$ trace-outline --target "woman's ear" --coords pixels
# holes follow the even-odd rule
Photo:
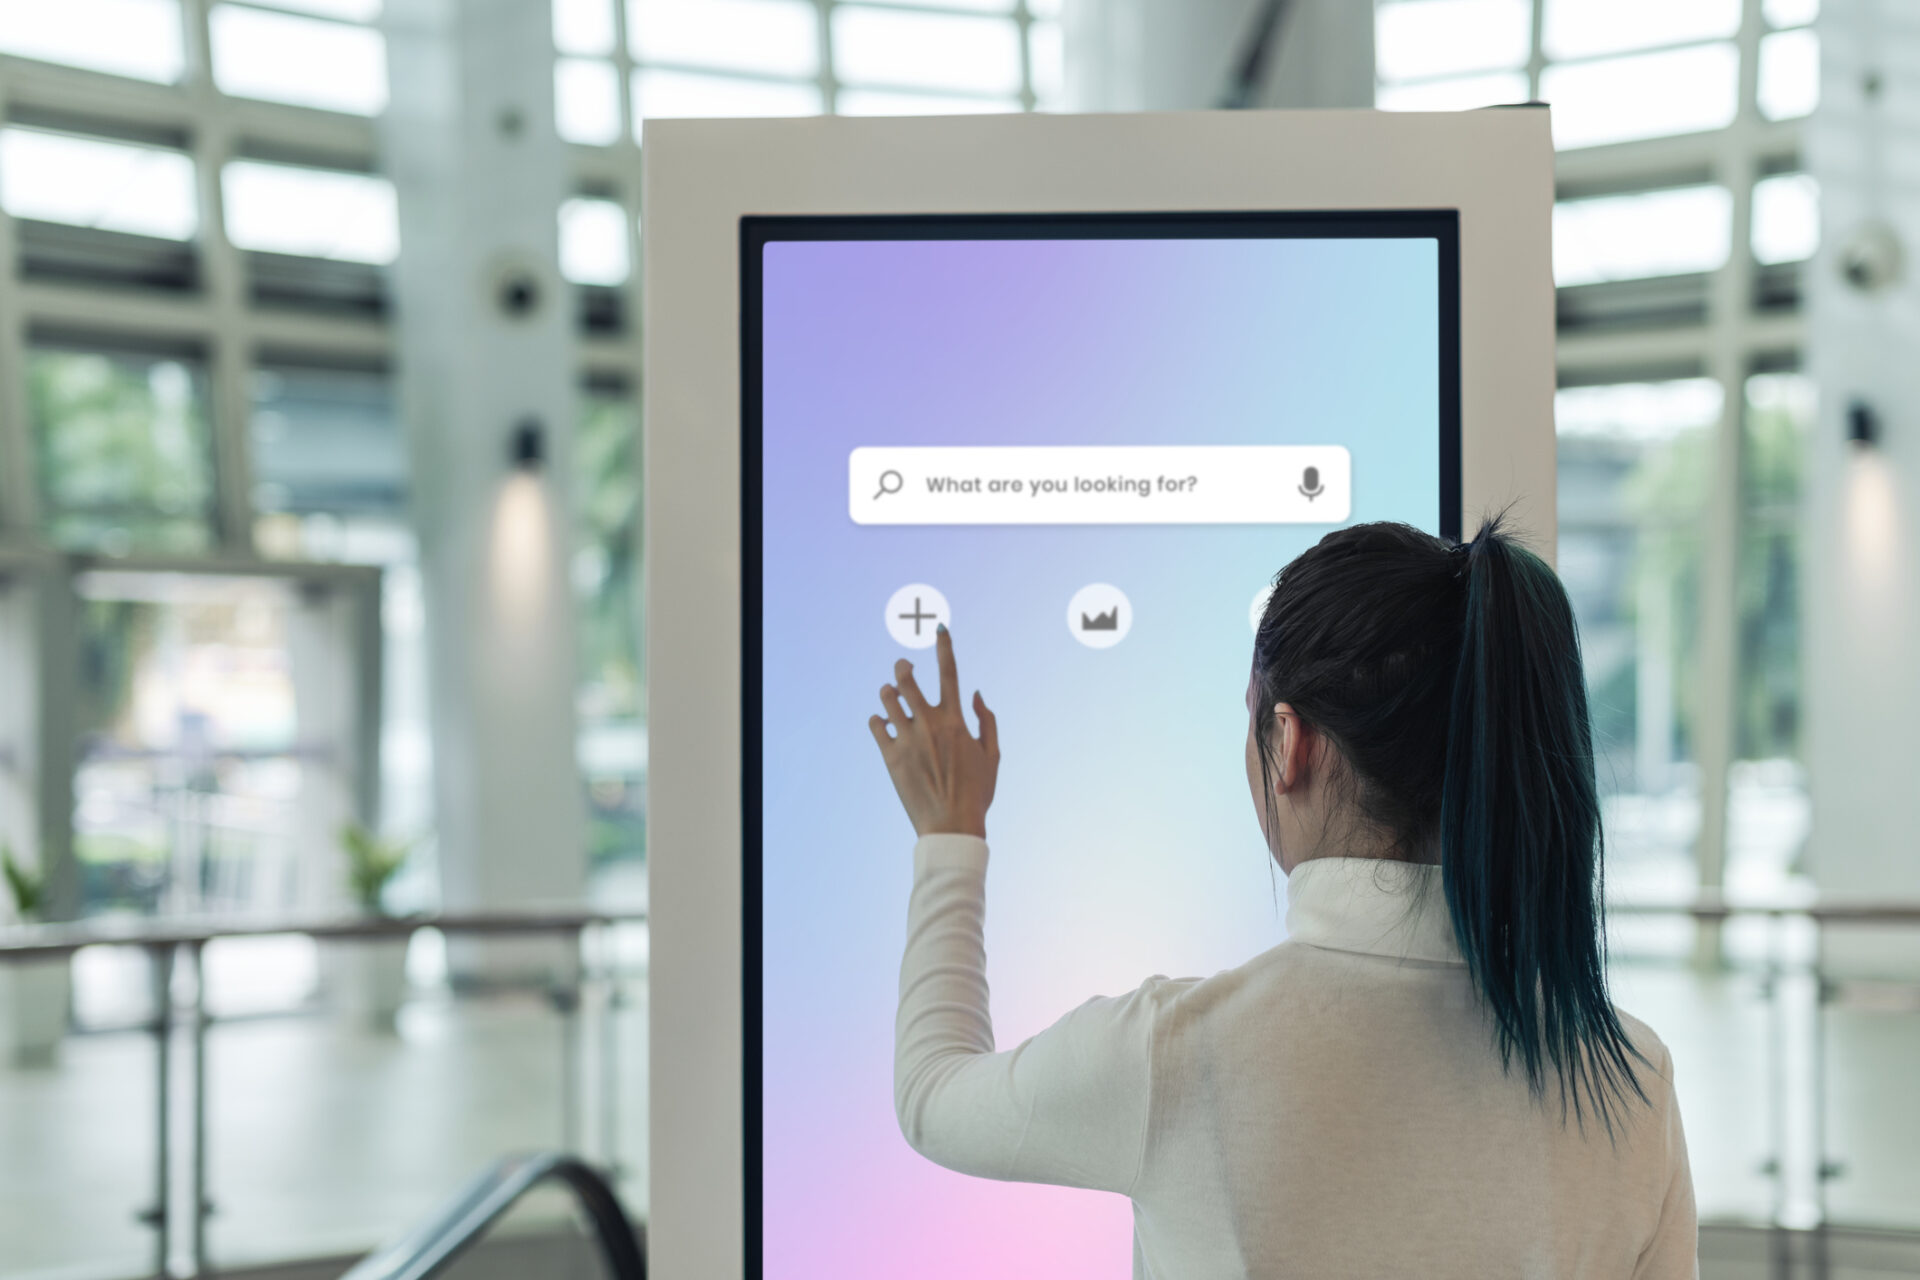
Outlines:
[[[1272,784],[1277,794],[1284,794],[1300,784],[1307,774],[1310,731],[1302,718],[1287,702],[1276,703],[1272,711],[1273,720],[1271,741],[1274,765]]]

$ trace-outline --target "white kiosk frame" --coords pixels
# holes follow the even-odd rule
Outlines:
[[[1554,524],[1554,303],[1550,247],[1554,165],[1546,110],[1526,107],[1440,115],[1359,111],[648,122],[644,150],[644,393],[650,742],[648,841],[650,869],[650,1265],[659,1280],[730,1280],[744,1276],[742,859],[740,218],[746,215],[1457,209],[1461,273],[1462,509],[1469,531],[1486,511],[1509,505],[1540,551],[1551,555]]]

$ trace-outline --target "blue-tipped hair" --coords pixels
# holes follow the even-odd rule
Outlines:
[[[1519,1066],[1536,1098],[1552,1084],[1579,1124],[1590,1109],[1612,1134],[1616,1110],[1630,1095],[1646,1100],[1632,1063],[1646,1060],[1631,1043],[1610,1000],[1605,979],[1600,817],[1585,683],[1572,607],[1554,571],[1505,532],[1495,518],[1468,544],[1452,545],[1403,524],[1358,525],[1332,533],[1281,571],[1257,633],[1254,654],[1254,735],[1272,804],[1271,708],[1284,701],[1337,747],[1344,765],[1341,777],[1364,828],[1404,860],[1440,864],[1447,907],[1473,982],[1489,1012],[1503,1069]]]

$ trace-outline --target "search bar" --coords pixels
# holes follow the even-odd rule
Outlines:
[[[855,523],[867,525],[1132,524],[1333,524],[1347,521],[1350,512],[1351,458],[1344,446],[1074,446],[860,447],[849,458],[849,512]]]

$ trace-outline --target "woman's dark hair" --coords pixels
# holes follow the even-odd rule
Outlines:
[[[1452,544],[1400,523],[1363,524],[1334,532],[1281,570],[1258,629],[1254,652],[1252,713],[1269,814],[1273,801],[1272,708],[1282,701],[1339,749],[1339,776],[1362,822],[1406,860],[1439,864],[1456,940],[1491,1017],[1504,1069],[1518,1059],[1534,1096],[1544,1096],[1550,1068],[1557,1076],[1563,1114],[1570,1099],[1577,1121],[1590,1105],[1612,1134],[1614,1109],[1630,1091],[1645,1100],[1629,1058],[1646,1059],[1630,1042],[1608,997],[1604,968],[1600,821],[1588,706],[1572,607],[1554,571],[1505,532],[1495,518],[1469,544]]]

